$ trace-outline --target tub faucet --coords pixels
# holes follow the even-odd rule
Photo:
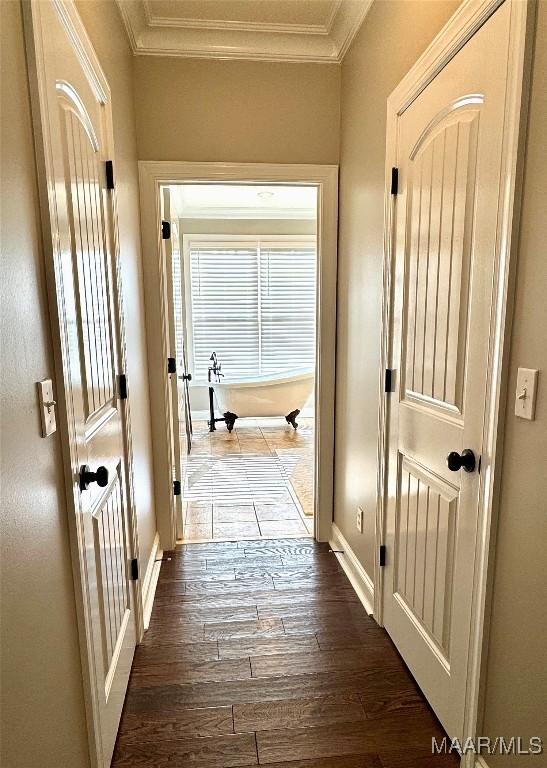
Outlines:
[[[213,364],[208,369],[208,382],[210,383],[212,379],[212,376],[214,376],[217,382],[225,375],[221,373],[221,363],[219,363],[217,357],[216,352],[213,352],[210,358]]]

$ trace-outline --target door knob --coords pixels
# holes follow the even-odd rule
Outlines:
[[[183,380],[190,382],[192,380],[192,376],[189,372],[188,374],[183,374],[180,378]]]
[[[109,475],[107,467],[99,466],[95,472],[92,471],[88,465],[82,465],[80,472],[80,490],[87,490],[91,483],[96,482],[99,487],[105,487],[108,485]]]
[[[462,468],[467,472],[474,472],[476,465],[476,461],[474,453],[471,449],[464,449],[461,454],[455,451],[450,453],[447,457],[447,466],[452,471],[457,471]]]

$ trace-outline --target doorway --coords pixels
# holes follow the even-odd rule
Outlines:
[[[314,531],[315,399],[317,292],[317,188],[311,185],[217,184],[178,184],[162,188],[164,240],[170,285],[168,289],[170,343],[175,352],[171,378],[175,440],[179,443],[173,457],[180,467],[180,495],[177,501],[177,534],[185,542],[310,536]]]
[[[337,166],[192,163],[142,161],[139,165],[145,262],[145,284],[150,355],[156,493],[160,538],[164,549],[171,549],[177,540],[189,540],[184,530],[190,502],[188,526],[211,526],[190,529],[192,541],[213,539],[214,501],[222,508],[221,490],[231,509],[217,511],[217,538],[261,538],[261,521],[268,537],[313,535],[322,542],[329,539],[332,521],[337,199]],[[229,314],[244,305],[245,297],[233,294],[238,281],[233,271],[247,265],[247,275],[239,275],[255,284],[254,321],[247,319],[247,329],[254,328],[256,343],[235,345],[235,329],[224,322],[230,344],[218,336],[215,349],[208,338],[203,351],[200,346],[208,321],[217,311],[207,304],[208,290]],[[302,276],[309,297],[310,281],[304,280],[305,265],[315,262],[314,302],[304,312],[302,303],[297,318],[312,324],[313,338],[308,331],[306,350],[297,345],[306,334],[286,332],[294,322],[295,284]],[[233,231],[238,218],[230,210],[249,206],[251,196],[261,212],[246,233]],[[294,316],[268,329],[274,311],[268,311],[268,268],[270,272],[270,293],[277,285],[281,320],[288,309]],[[212,459],[220,458],[232,468],[213,484],[207,482]],[[234,252],[226,284],[217,279],[215,258],[227,256]],[[203,231],[204,221],[216,221],[209,208],[224,201],[223,223],[214,231]],[[291,232],[281,232],[278,218],[270,213],[276,205],[293,225]],[[193,307],[192,274],[205,291]],[[233,455],[244,456],[247,448],[254,448],[252,470]],[[264,485],[256,501],[251,493],[253,472]],[[199,193],[203,210],[200,216],[191,206]],[[285,405],[287,390],[297,399],[293,405]],[[307,457],[304,470],[295,446]],[[201,489],[206,498],[191,498]],[[259,216],[270,222],[268,232]],[[176,294],[176,278],[180,283],[178,300]],[[263,383],[269,397],[259,392]],[[173,309],[179,301],[178,320]],[[232,469],[237,460],[241,471]],[[264,411],[265,398],[271,405]],[[262,335],[255,329],[262,324]]]

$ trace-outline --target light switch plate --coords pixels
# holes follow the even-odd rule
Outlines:
[[[56,426],[55,401],[53,397],[53,387],[51,379],[46,379],[37,383],[40,410],[42,425],[42,436],[46,437],[52,434],[56,431]]]
[[[515,415],[521,418],[533,421],[534,417],[537,389],[538,369],[519,368],[517,374],[517,380],[515,398]]]

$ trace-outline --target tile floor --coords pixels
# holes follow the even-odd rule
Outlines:
[[[296,431],[282,419],[240,419],[230,434],[222,423],[213,434],[209,432],[206,422],[194,423],[194,436],[191,455],[183,458],[184,542],[197,541],[272,538],[309,535],[313,533],[313,478],[314,426],[313,419],[302,418]]]

